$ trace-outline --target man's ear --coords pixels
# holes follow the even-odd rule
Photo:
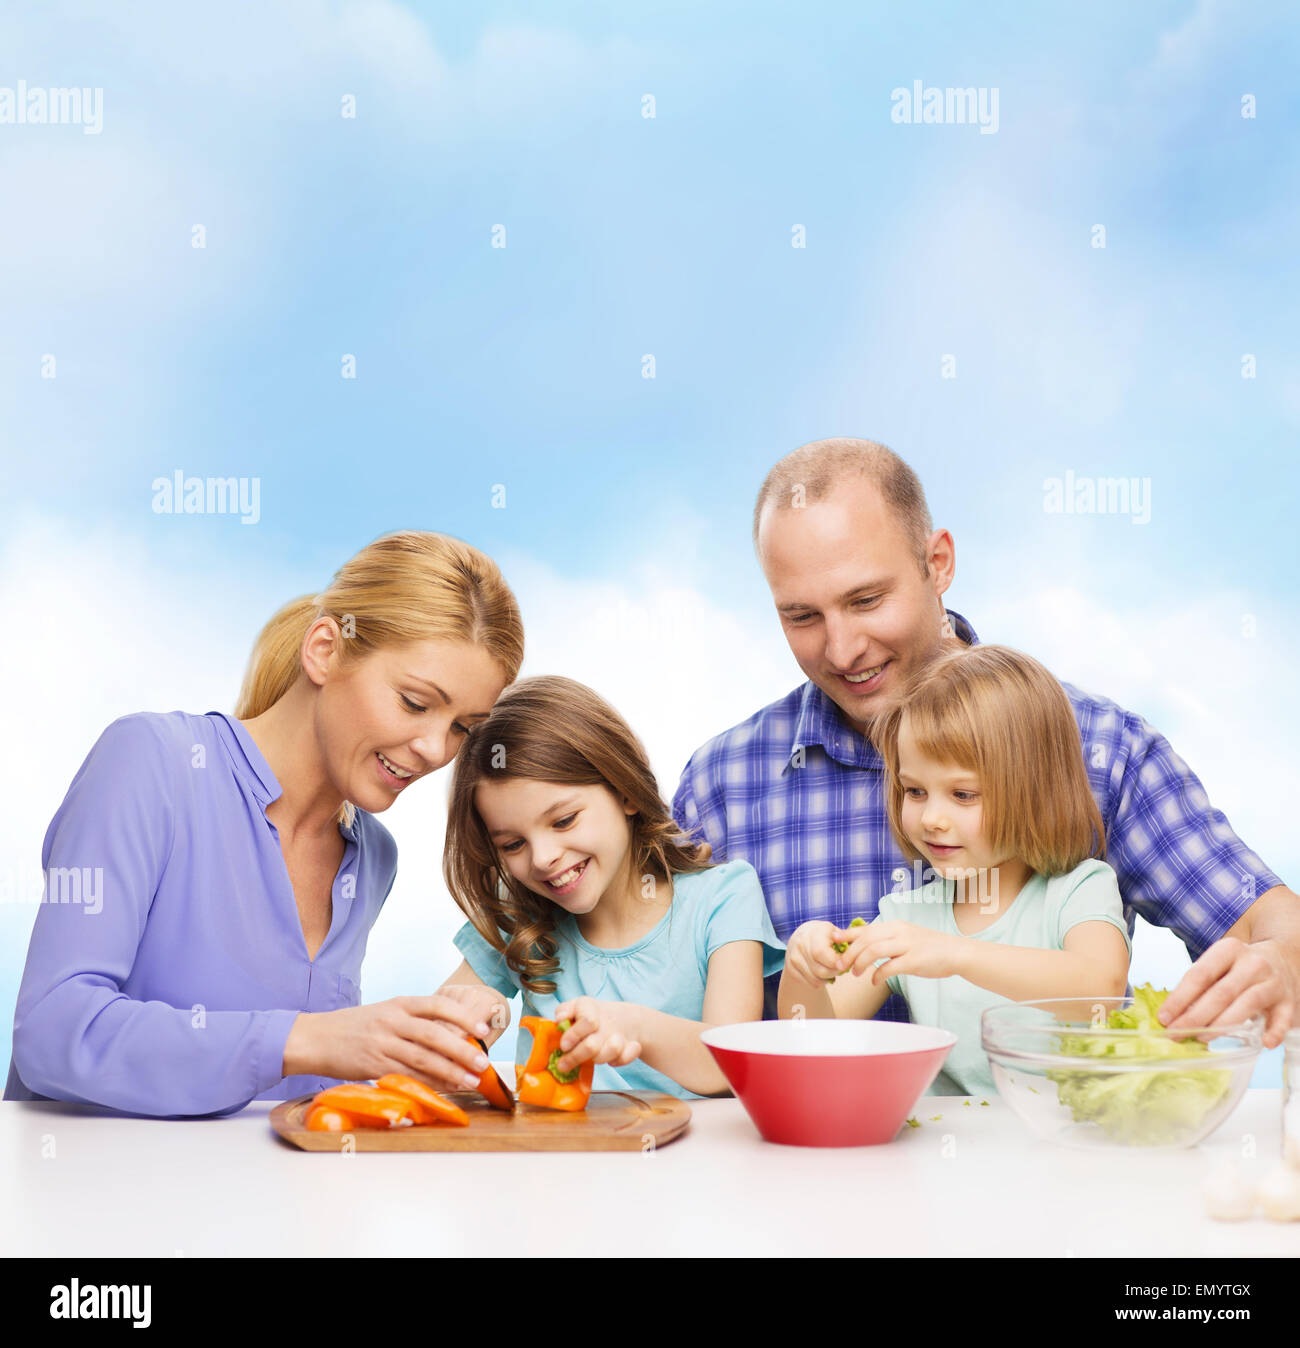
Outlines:
[[[927,575],[936,595],[941,596],[950,586],[955,575],[955,544],[950,532],[945,529],[940,529],[932,532],[926,542]]]

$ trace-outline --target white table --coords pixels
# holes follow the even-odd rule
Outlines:
[[[1300,1223],[1219,1223],[1203,1215],[1200,1185],[1216,1155],[1257,1154],[1242,1164],[1259,1176],[1280,1157],[1280,1091],[1255,1089],[1202,1147],[1173,1154],[1076,1151],[1035,1140],[995,1094],[986,1108],[954,1097],[924,1097],[914,1114],[923,1122],[886,1146],[851,1149],[792,1148],[763,1143],[736,1100],[696,1101],[688,1133],[654,1153],[516,1154],[312,1154],[280,1141],[268,1124],[269,1104],[255,1103],[233,1118],[179,1122],[128,1118],[70,1104],[0,1102],[0,1254],[7,1256],[362,1256],[472,1254],[635,1255],[1279,1256],[1300,1254]]]

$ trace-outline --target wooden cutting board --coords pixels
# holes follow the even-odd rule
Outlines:
[[[686,1130],[691,1116],[690,1106],[682,1099],[658,1092],[593,1092],[586,1111],[576,1113],[519,1105],[513,1114],[491,1108],[476,1092],[440,1092],[471,1116],[468,1127],[442,1125],[359,1128],[350,1133],[310,1132],[305,1125],[311,1094],[275,1105],[269,1117],[273,1129],[288,1142],[308,1151],[433,1151],[485,1152],[492,1151],[649,1151],[666,1144]]]

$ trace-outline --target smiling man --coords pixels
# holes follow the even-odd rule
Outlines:
[[[686,766],[672,806],[679,825],[711,843],[717,860],[746,859],[760,875],[775,930],[784,941],[805,921],[824,920],[844,928],[853,917],[874,918],[880,895],[911,885],[911,872],[888,827],[884,764],[869,738],[871,724],[898,700],[911,675],[949,645],[979,641],[969,622],[942,602],[955,574],[955,546],[950,532],[933,528],[921,483],[904,461],[886,447],[866,440],[832,439],[806,444],[775,464],[754,504],[753,539],[785,636],[807,682],[697,749]],[[1162,1007],[1161,1020],[1174,1025],[1233,1023],[1264,1013],[1266,1046],[1279,1044],[1300,998],[1300,900],[1235,834],[1189,767],[1139,715],[1063,683],[1078,722],[1089,781],[1106,826],[1106,858],[1118,875],[1131,936],[1136,915],[1177,932],[1195,962]],[[880,1018],[907,1020],[906,1004],[895,994],[882,1007]],[[775,1014],[776,979],[768,982],[767,1015]]]

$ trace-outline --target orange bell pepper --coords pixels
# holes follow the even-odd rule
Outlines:
[[[341,1110],[352,1118],[357,1126],[364,1127],[394,1126],[415,1115],[417,1108],[415,1101],[406,1096],[380,1090],[367,1083],[344,1083],[319,1092],[312,1100],[312,1108],[323,1105]]]
[[[469,1118],[465,1111],[421,1082],[403,1074],[387,1074],[377,1079],[377,1088],[406,1098],[415,1105],[414,1120],[416,1125],[437,1124],[468,1125]]]
[[[314,1105],[308,1112],[306,1120],[306,1129],[313,1131],[344,1132],[354,1129],[354,1123],[348,1114],[338,1109],[323,1105]]]
[[[527,1061],[517,1069],[518,1076],[516,1093],[519,1101],[548,1108],[577,1112],[586,1108],[591,1092],[595,1064],[589,1061],[569,1073],[562,1072],[555,1066],[561,1054],[559,1046],[561,1038],[572,1022],[557,1023],[537,1017],[522,1017],[519,1024],[533,1034],[532,1047]]]

